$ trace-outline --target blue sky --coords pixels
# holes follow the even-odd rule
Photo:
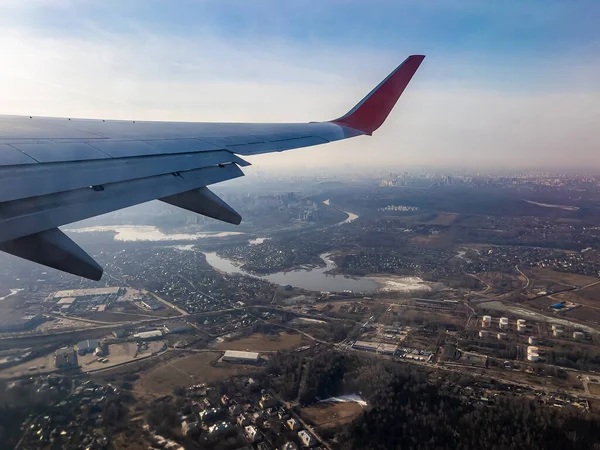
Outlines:
[[[600,55],[599,0],[504,0],[488,1],[466,0],[330,0],[268,0],[92,1],[64,0],[0,0],[0,45],[13,51],[0,62],[0,107],[4,113],[101,116],[183,120],[317,120],[340,115],[410,53],[426,53],[427,60],[391,118],[394,124],[371,141],[343,147],[337,145],[322,158],[323,150],[307,150],[291,157],[278,158],[280,164],[309,164],[316,158],[326,161],[349,155],[359,163],[364,160],[364,149],[375,147],[383,164],[454,164],[467,158],[467,164],[523,164],[523,151],[534,161],[542,155],[550,165],[562,164],[564,152],[571,151],[569,161],[600,165],[594,153],[600,138],[595,126],[600,116],[598,107]],[[401,144],[403,151],[391,151]]]

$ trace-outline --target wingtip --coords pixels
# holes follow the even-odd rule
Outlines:
[[[348,127],[370,136],[375,131],[382,125],[414,75],[425,57],[425,55],[410,55],[378,85],[352,109],[345,115],[331,122]]]

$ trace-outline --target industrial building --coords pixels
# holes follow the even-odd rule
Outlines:
[[[222,359],[223,362],[238,363],[258,363],[260,359],[258,352],[249,352],[241,351],[227,350],[224,355]]]
[[[109,288],[83,289],[79,289],[67,290],[59,291],[54,294],[54,298],[68,298],[72,297],[76,298],[81,297],[87,297],[116,295],[121,295],[123,289],[119,287],[111,287]]]
[[[65,312],[68,311],[76,300],[74,297],[65,297],[58,301],[56,305],[59,308],[61,312]]]
[[[58,369],[77,367],[78,366],[77,355],[73,347],[66,347],[57,350],[55,354],[55,367]]]
[[[100,342],[98,340],[90,339],[87,340],[78,342],[77,344],[77,348],[78,354],[83,356],[84,355],[89,353],[93,353],[96,349],[97,348],[101,346]]]
[[[535,362],[539,361],[540,358],[539,353],[539,348],[535,346],[528,346],[527,351],[527,360],[531,362]]]
[[[144,340],[154,340],[159,339],[163,337],[163,332],[160,330],[152,330],[150,331],[140,332],[133,335],[134,340],[135,339]]]
[[[397,350],[397,345],[378,342],[357,341],[353,344],[352,348],[359,350],[370,351],[375,352],[381,354],[386,354],[393,355]]]
[[[112,332],[113,336],[117,339],[119,339],[123,338],[127,336],[127,331],[124,329],[119,329]]]
[[[0,332],[18,332],[30,330],[35,328],[45,321],[43,314],[30,314],[21,316],[22,313],[15,312],[17,313],[9,313],[3,314],[0,318]]]
[[[444,309],[448,310],[456,308],[458,304],[458,300],[440,300],[428,299],[414,298],[413,300],[417,306],[432,308],[440,309]]]
[[[160,302],[153,298],[149,297],[141,301],[142,306],[147,309],[153,311],[159,310],[164,308],[164,305]]]
[[[168,324],[170,325],[165,325],[164,328],[165,333],[170,334],[176,334],[189,332],[193,330],[193,328],[191,325],[183,324]]]

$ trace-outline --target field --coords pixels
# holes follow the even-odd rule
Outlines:
[[[448,226],[452,224],[457,218],[459,215],[458,213],[454,213],[442,212],[438,214],[436,218],[426,223],[429,225],[435,225]]]
[[[600,307],[600,284],[597,284],[581,290],[571,292],[574,297],[573,302],[580,303],[586,305]]]
[[[581,305],[568,311],[562,312],[557,316],[594,324],[600,324],[600,302],[596,301],[580,296],[579,292],[584,293],[585,291],[571,291],[546,297],[542,297],[526,302],[528,306],[545,311],[550,311],[552,304],[563,302],[572,302]]]
[[[501,294],[511,292],[523,288],[525,285],[525,281],[517,274],[510,274],[499,272],[483,272],[476,275],[477,279],[478,279],[489,286],[491,290],[486,291],[489,293]]]
[[[299,333],[291,334],[285,332],[278,335],[272,335],[256,333],[244,338],[236,340],[222,342],[213,347],[216,349],[223,350],[230,350],[253,351],[265,352],[274,351],[299,347],[308,343],[305,337]]]
[[[594,308],[583,306],[581,306],[561,314],[561,316],[569,319],[573,319],[579,321],[595,325],[600,325],[600,308]]]
[[[121,344],[113,344],[108,347],[108,353],[105,357],[109,361],[105,363],[98,362],[99,357],[92,354],[81,356],[78,357],[78,361],[83,371],[88,371],[101,369],[131,361],[136,357],[137,349],[137,345],[134,343],[123,343]]]
[[[338,403],[324,402],[315,404],[309,407],[302,409],[301,415],[303,419],[317,427],[323,429],[332,428],[341,425],[349,423],[359,416],[363,411],[363,407],[357,403],[353,402],[342,402]]]
[[[598,278],[575,274],[560,272],[549,269],[540,268],[536,268],[527,273],[531,278],[536,280],[543,279],[548,280],[552,282],[556,282],[571,286],[582,287],[599,281]]]
[[[210,383],[230,378],[234,376],[257,371],[257,367],[237,364],[223,363],[217,362],[222,355],[221,351],[194,352],[191,356],[183,352],[179,353],[174,352],[159,365],[145,371],[135,383],[134,388],[135,393],[142,396],[149,395],[153,397],[172,394],[175,387],[188,387],[192,385],[205,382]]]
[[[589,390],[591,394],[596,395],[600,395],[600,384],[590,382],[588,385]]]
[[[144,315],[127,313],[115,312],[111,311],[99,312],[90,311],[77,315],[83,318],[100,322],[112,323],[125,322],[130,322],[135,321],[146,320],[155,317],[149,314]]]
[[[55,318],[55,319],[47,321],[43,323],[35,329],[39,332],[46,332],[56,330],[60,331],[70,329],[80,329],[92,327],[95,325],[92,323],[78,320],[62,318]]]

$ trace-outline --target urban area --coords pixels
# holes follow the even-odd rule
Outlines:
[[[263,175],[218,187],[218,193],[245,218],[238,228],[154,202],[66,227],[65,231],[103,265],[105,272],[101,282],[88,281],[2,254],[0,269],[0,449],[298,449],[389,448],[391,442],[403,448],[599,448],[600,399],[600,177],[551,174],[461,174],[407,172],[281,177]]]

